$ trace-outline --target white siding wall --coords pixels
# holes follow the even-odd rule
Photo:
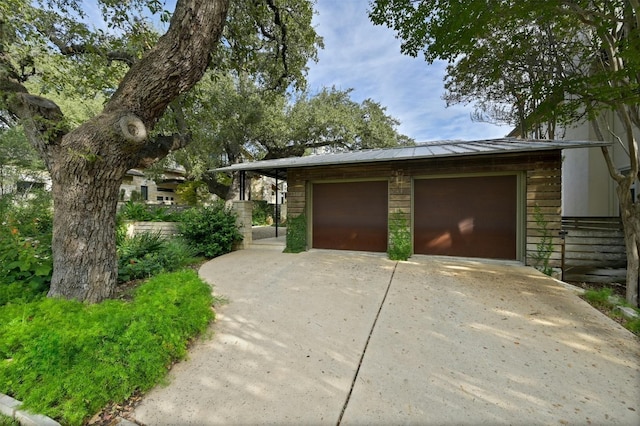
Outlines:
[[[562,211],[564,216],[615,216],[619,215],[619,209],[615,185],[609,174],[600,148],[565,150],[563,154],[563,178]],[[565,140],[597,140],[591,126],[587,123],[575,127],[567,128],[564,136]],[[614,144],[612,150],[615,163],[620,169],[629,168],[629,158],[622,145],[614,140],[611,135],[610,139]],[[608,120],[612,125],[612,129],[615,133],[621,131],[620,123],[613,119],[613,115],[609,114]],[[640,137],[640,131],[637,136]]]

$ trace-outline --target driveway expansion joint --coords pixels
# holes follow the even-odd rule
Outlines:
[[[343,406],[338,420],[336,424],[338,426],[340,425],[354,389],[358,376],[361,367],[372,335],[375,329],[379,317],[388,295],[398,264],[398,262],[396,261],[383,297],[378,309],[367,338],[362,352],[348,393]]]

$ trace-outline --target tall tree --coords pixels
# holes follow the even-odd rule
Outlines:
[[[402,52],[414,56],[422,52],[429,63],[439,59],[449,61],[446,98],[450,102],[476,102],[480,115],[487,114],[492,118],[515,124],[527,132],[545,132],[548,137],[554,137],[556,127],[589,120],[600,140],[610,135],[623,144],[628,155],[628,171],[617,169],[608,146],[601,149],[611,177],[615,181],[624,230],[627,256],[627,301],[637,307],[640,269],[640,204],[632,199],[631,186],[640,178],[637,136],[640,132],[640,5],[636,0],[556,0],[541,2],[472,0],[468,1],[408,0],[376,0],[369,15],[375,24],[384,24],[396,30],[403,41]],[[604,111],[614,111],[622,128],[615,131],[602,120]]]
[[[49,295],[95,302],[110,297],[116,283],[115,216],[120,184],[128,168],[148,166],[191,141],[191,133],[181,125],[174,134],[163,134],[153,131],[168,107],[179,109],[181,99],[202,77],[209,66],[222,69],[247,68],[273,88],[285,88],[293,84],[303,84],[306,60],[314,58],[318,40],[311,25],[312,4],[306,0],[245,0],[231,3],[227,0],[178,0],[173,13],[162,10],[162,3],[156,0],[136,0],[122,3],[104,0],[95,3],[105,21],[100,27],[92,28],[85,22],[97,20],[97,16],[87,17],[83,8],[87,4],[78,0],[7,0],[0,5],[0,108],[20,121],[30,142],[38,151],[51,175],[54,204],[53,259],[54,270]],[[100,113],[79,125],[68,121],[58,105],[50,99],[30,93],[25,82],[35,76],[55,90],[63,80],[73,79],[79,91],[104,93],[109,97]],[[65,75],[37,66],[42,55],[67,66]],[[151,15],[169,24],[167,31],[159,38],[145,17]]]
[[[208,171],[214,168],[245,161],[300,156],[319,149],[332,151],[374,148],[413,144],[413,140],[396,132],[398,121],[386,114],[385,108],[370,98],[359,104],[350,98],[350,91],[326,87],[312,96],[304,91],[276,92],[270,91],[246,75],[213,74],[201,81],[193,93],[194,97],[184,115],[185,121],[189,123],[200,123],[191,145],[175,154],[176,161],[186,167],[192,178],[204,180],[212,193],[224,199],[231,199],[237,195],[237,177]]]

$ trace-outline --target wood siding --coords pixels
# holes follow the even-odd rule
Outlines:
[[[522,214],[523,253],[518,256],[529,265],[532,261],[532,256],[536,251],[536,243],[539,242],[540,233],[534,217],[535,205],[539,206],[554,238],[554,245],[550,263],[550,267],[561,268],[561,240],[558,235],[561,227],[561,150],[549,151],[495,155],[479,155],[467,157],[446,157],[424,160],[412,160],[332,166],[319,166],[288,169],[288,189],[287,199],[289,216],[294,217],[307,212],[308,184],[312,182],[361,180],[385,178],[389,180],[389,213],[402,212],[408,219],[412,219],[412,183],[414,178],[440,176],[461,176],[477,174],[514,173],[523,175],[524,187]]]
[[[622,283],[626,282],[626,251],[621,220],[617,217],[562,217],[562,230],[567,232],[565,242],[564,280],[574,282],[607,283],[615,282]]]

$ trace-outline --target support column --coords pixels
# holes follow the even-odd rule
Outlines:
[[[236,222],[243,239],[241,242],[235,244],[233,250],[238,250],[250,248],[252,244],[252,217],[253,205],[252,201],[234,200],[232,206],[232,211],[237,215]]]

